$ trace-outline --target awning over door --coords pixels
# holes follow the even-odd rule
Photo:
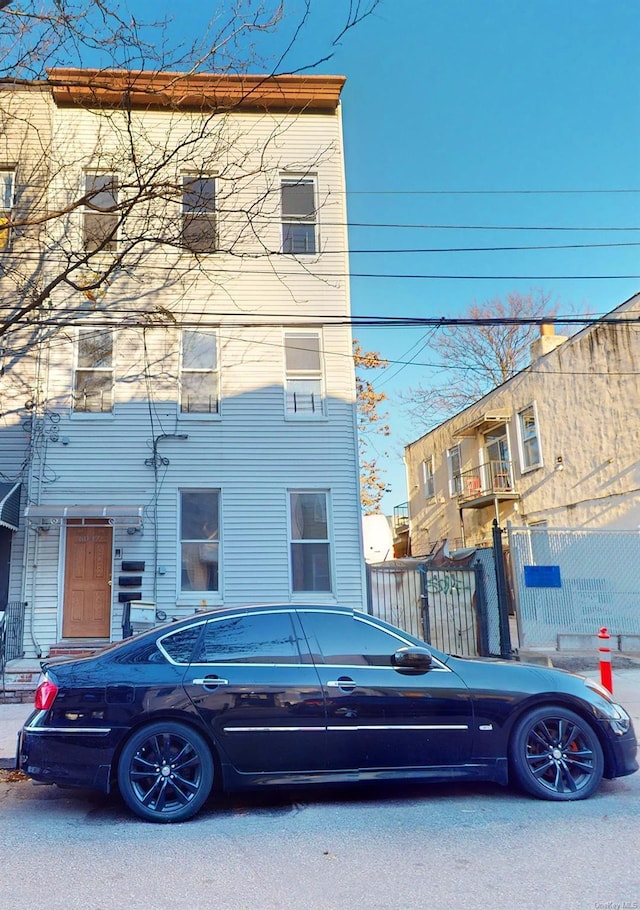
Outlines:
[[[84,505],[63,506],[57,505],[28,505],[25,510],[25,517],[33,523],[46,521],[59,522],[65,519],[80,519],[90,523],[91,519],[108,520],[109,524],[139,528],[143,527],[143,506],[126,506],[92,505]]]
[[[6,527],[13,531],[17,531],[19,526],[20,498],[21,492],[21,482],[14,483],[0,483],[0,526]]]

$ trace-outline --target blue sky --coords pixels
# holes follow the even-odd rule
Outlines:
[[[568,244],[640,243],[640,4],[635,0],[382,0],[374,14],[346,36],[331,59],[315,70],[347,75],[343,99],[349,218],[351,224],[412,225],[417,227],[350,227],[353,315],[456,316],[470,305],[510,292],[537,289],[550,293],[560,313],[605,313],[640,289],[640,276],[639,246],[534,251],[401,253],[396,250]],[[398,394],[430,379],[433,356],[420,351],[425,331],[405,329],[360,329],[357,334],[365,348],[378,350],[393,363],[375,384],[388,395],[392,433],[386,477],[392,489],[383,502],[386,512],[406,499],[401,447],[421,433],[405,414]],[[312,0],[313,15],[283,68],[292,70],[326,54],[327,41],[343,18],[349,0]],[[300,0],[286,0],[286,19],[279,30],[259,45],[266,56],[277,54],[290,38]],[[186,30],[208,11],[200,1],[182,0],[177,28]],[[170,7],[165,1],[132,3],[130,8],[155,11]],[[380,277],[401,275],[450,276],[445,278]]]

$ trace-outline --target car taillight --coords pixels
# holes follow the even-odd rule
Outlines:
[[[38,686],[35,694],[34,705],[36,710],[49,710],[52,706],[58,692],[58,686],[50,679],[45,676]]]

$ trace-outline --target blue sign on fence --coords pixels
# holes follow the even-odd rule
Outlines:
[[[551,565],[547,566],[541,565],[524,565],[524,578],[526,587],[551,588],[562,588],[561,580],[560,566],[556,565]]]

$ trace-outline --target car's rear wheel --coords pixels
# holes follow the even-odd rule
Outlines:
[[[527,792],[539,798],[561,801],[584,799],[592,795],[598,787],[603,776],[604,764],[602,747],[594,730],[588,722],[574,712],[558,706],[535,708],[520,719],[513,733],[510,750],[511,767],[518,782]]]
[[[198,732],[182,724],[168,721],[153,723],[137,731],[124,746],[118,765],[118,782],[121,794],[128,807],[142,819],[158,822],[173,822],[188,819],[198,812],[210,794],[214,777],[214,765],[211,752],[206,742]]]

